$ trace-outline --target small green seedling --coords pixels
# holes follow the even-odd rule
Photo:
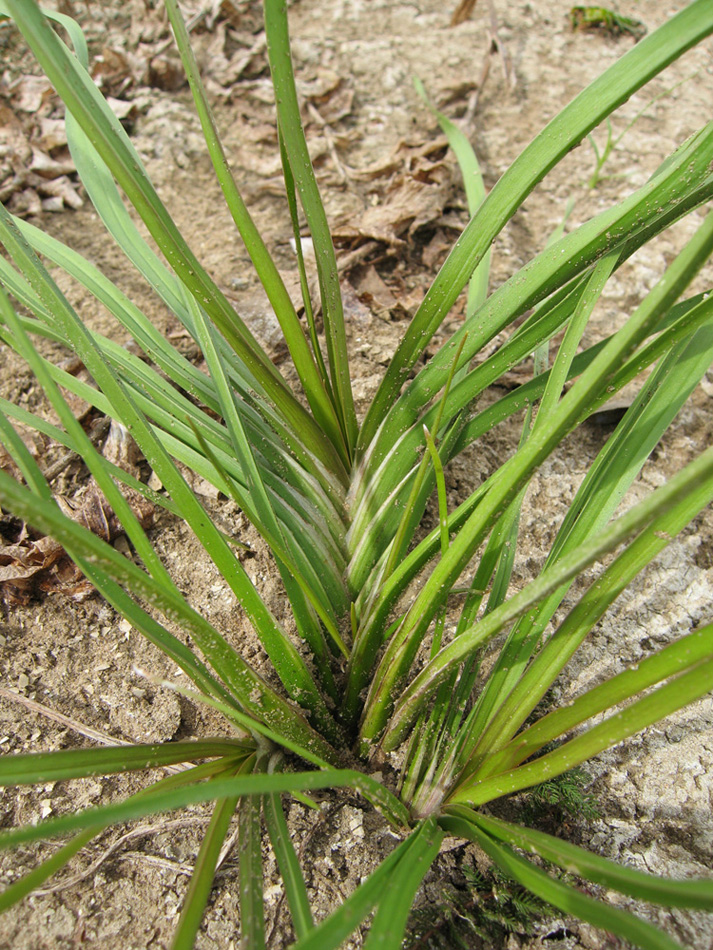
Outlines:
[[[599,30],[614,36],[625,34],[631,34],[637,41],[642,39],[647,34],[647,28],[642,22],[622,15],[600,6],[574,6],[570,12],[570,21],[573,29],[585,31],[590,30]]]

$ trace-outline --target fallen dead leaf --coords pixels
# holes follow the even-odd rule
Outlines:
[[[372,191],[373,206],[369,207],[357,218],[353,217],[336,225],[334,238],[342,242],[368,238],[393,246],[402,246],[420,227],[438,222],[452,193],[451,162],[443,158],[445,140],[440,140],[415,146],[402,143],[397,151],[398,168],[386,183]]]
[[[18,216],[25,217],[44,211],[62,211],[65,207],[78,208],[83,204],[78,184],[69,178],[76,171],[67,146],[63,115],[58,115],[62,110],[50,85],[44,77],[24,76],[11,82],[6,73],[0,82],[0,200],[7,204],[10,211]]]
[[[115,48],[105,47],[100,54],[96,57],[92,66],[91,75],[97,85],[105,95],[119,96],[127,90],[134,82],[135,78],[130,61],[124,52]]]
[[[452,248],[453,244],[452,238],[447,235],[443,229],[438,228],[431,239],[428,244],[423,247],[421,258],[423,265],[429,269],[433,269],[440,266],[443,262]]]
[[[6,538],[14,525],[17,537],[13,543],[0,543],[0,592],[8,604],[27,604],[43,594],[51,593],[68,597],[76,601],[83,601],[94,592],[93,586],[69,557],[60,543],[49,537],[37,536],[24,524],[4,516],[0,520],[0,533]],[[106,500],[93,485],[79,501],[71,501],[56,495],[55,500],[63,513],[110,543],[124,531]],[[145,528],[152,522],[153,506],[150,511],[135,508],[135,513]]]
[[[55,152],[59,149],[65,149],[67,145],[65,122],[63,118],[54,118],[46,116],[41,116],[39,120],[39,134],[34,143],[44,152],[49,153]]]
[[[363,269],[359,275],[352,278],[352,285],[360,301],[368,306],[371,312],[375,314],[386,313],[394,309],[397,303],[396,297],[378,273],[375,267],[371,265]]]
[[[22,125],[10,108],[0,102],[0,200],[5,201],[16,191],[23,188],[26,180],[29,164],[32,158],[32,150]]]
[[[11,98],[14,109],[30,114],[37,114],[56,96],[48,79],[43,76],[25,75],[9,83],[7,88]]]
[[[187,82],[184,70],[179,58],[169,54],[165,53],[153,57],[149,63],[148,80],[149,85],[164,91],[177,91]]]
[[[8,604],[26,604],[46,593],[58,594],[80,602],[92,595],[94,588],[71,559],[60,543],[33,530],[25,523],[7,514],[0,517],[0,594]],[[84,492],[72,499],[55,494],[55,501],[63,513],[110,544],[123,535],[123,527],[92,477]],[[104,448],[104,457],[133,474],[137,474],[137,448],[125,429],[117,424],[112,424]],[[153,521],[154,505],[138,492],[122,485],[122,491],[142,527],[149,527]],[[0,455],[0,467],[17,479],[20,473],[6,452]]]

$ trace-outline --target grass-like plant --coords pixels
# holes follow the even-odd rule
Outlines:
[[[200,347],[207,370],[196,369],[107,277],[73,251],[0,207],[0,338],[26,359],[60,420],[54,426],[5,401],[0,404],[0,435],[25,484],[0,471],[0,504],[59,541],[109,603],[180,668],[193,684],[188,694],[220,711],[233,728],[233,737],[5,756],[0,764],[2,785],[32,784],[186,763],[130,798],[1,833],[0,847],[69,835],[51,857],[0,894],[5,909],[35,889],[107,826],[200,802],[214,803],[172,945],[192,947],[210,893],[216,862],[233,816],[238,813],[241,946],[255,950],[265,945],[261,859],[263,826],[280,867],[298,948],[335,948],[371,915],[366,947],[400,948],[413,899],[446,834],[477,843],[499,872],[550,904],[649,950],[679,946],[643,919],[584,893],[530,855],[605,888],[672,907],[713,908],[713,880],[670,881],[618,865],[544,833],[491,816],[488,804],[564,773],[713,689],[713,624],[698,629],[545,715],[532,714],[592,628],[623,589],[713,498],[713,448],[618,517],[616,509],[647,457],[713,360],[713,297],[685,293],[713,249],[713,215],[709,215],[620,329],[595,346],[579,346],[588,320],[609,278],[644,244],[713,196],[713,123],[699,130],[667,157],[648,183],[542,251],[488,297],[483,261],[493,240],[542,177],[635,91],[713,30],[713,4],[696,0],[621,58],[548,124],[486,196],[471,194],[475,211],[403,336],[363,420],[354,412],[346,331],[334,250],[303,133],[290,54],[285,0],[265,0],[265,18],[285,185],[299,250],[302,214],[316,251],[320,300],[312,301],[302,259],[301,317],[240,195],[219,140],[176,0],[165,4],[225,200],[278,319],[302,388],[293,392],[192,251],[153,187],[130,140],[89,77],[85,41],[75,23],[25,0],[1,0],[0,13],[12,17],[66,106],[68,138],[81,181],[114,240]],[[387,859],[327,918],[316,923],[281,805],[282,793],[308,802],[311,790],[345,788],[361,793],[403,838]],[[530,478],[568,434],[623,386],[644,374],[639,395],[594,461],[564,520],[541,573],[515,594],[509,592],[521,503]],[[190,526],[248,617],[272,667],[271,686],[179,591],[121,491],[125,485],[140,492]],[[12,422],[37,429],[80,454],[123,526],[137,557],[131,561],[63,513]],[[190,467],[238,503],[270,548],[295,624],[286,630],[250,580],[230,539],[215,525],[175,463]],[[518,450],[455,511],[447,508],[444,467],[484,434],[523,414]],[[167,492],[159,495],[99,455],[68,407],[62,390],[77,394],[127,428]],[[108,309],[146,358],[87,328],[42,262],[60,267]],[[504,373],[535,353],[533,379],[482,410],[477,397]],[[96,385],[90,387],[40,355],[32,341],[42,337],[62,343],[80,358]],[[470,283],[465,323],[417,373],[419,360],[454,303]],[[440,525],[415,544],[415,531],[434,491]],[[397,750],[393,786],[373,778],[374,765]],[[486,675],[478,660],[502,633],[502,647]],[[124,202],[142,219],[160,254],[141,237]],[[573,596],[572,583],[596,564],[596,579]],[[487,357],[478,354],[505,329],[508,340]],[[554,337],[562,338],[550,366],[545,353]],[[567,613],[551,623],[569,591]],[[70,52],[52,21],[70,36]]]

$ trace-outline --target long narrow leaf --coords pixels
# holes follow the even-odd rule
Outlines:
[[[338,449],[341,438],[338,422],[298,318],[295,308],[266,246],[259,233],[241,196],[223,149],[191,46],[187,29],[176,0],[167,0],[166,9],[191,89],[208,150],[227,205],[243,240],[283,332],[290,354],[316,418]]]
[[[412,837],[407,861],[401,861],[390,876],[381,898],[363,950],[400,950],[403,944],[405,930],[416,892],[438,854],[443,837],[443,833],[436,823],[435,819],[429,818],[422,823]]]
[[[91,841],[102,830],[100,828],[80,832],[37,867],[7,887],[0,895],[0,914],[11,907],[40,886],[69,862],[74,855]],[[148,794],[156,793],[157,790],[175,788],[208,779],[227,771],[223,759],[218,759],[169,776],[156,782],[151,786],[131,796],[129,800],[140,800]],[[229,758],[230,764],[234,767],[235,759]]]
[[[127,585],[136,595],[142,596],[174,618],[179,618],[184,629],[188,631],[246,710],[312,750],[328,761],[335,761],[335,752],[285,700],[271,689],[267,685],[200,614],[192,610],[180,594],[157,583],[140,569],[95,535],[62,514],[55,504],[35,498],[5,473],[0,472],[0,503],[6,504],[18,515],[59,540],[67,550],[82,552],[78,557],[88,559],[91,567],[107,573],[116,580]]]
[[[627,707],[625,711],[610,717],[598,725],[592,727],[583,734],[559,746],[556,750],[502,775],[493,776],[480,782],[465,781],[449,798],[452,803],[466,802],[477,806],[505,794],[509,794],[561,774],[582,763],[701,697],[713,689],[713,657],[700,663],[692,669],[679,675],[675,679]]]
[[[192,253],[150,182],[139,157],[124,130],[105,102],[88,74],[61,42],[35,4],[8,0],[3,1],[3,10],[12,16],[86,139],[79,147],[79,151],[95,150],[127,195],[180,279],[206,310],[248,368],[295,430],[309,438],[311,447],[329,466],[341,466],[334,451],[312,418],[297,401],[276,369],[225,297]],[[96,190],[97,195],[115,193],[115,188],[109,175],[105,186]],[[97,173],[107,177],[100,164],[89,155]],[[135,230],[127,218],[123,225]]]
[[[707,0],[696,0],[646,38],[610,67],[560,112],[520,155],[490,193],[449,256],[412,323],[389,369],[360,432],[360,449],[368,445],[411,368],[450,308],[494,238],[533,188],[562,157],[609,114],[661,70],[713,30],[713,13]]]
[[[240,799],[239,814],[239,896],[241,931],[241,945],[250,950],[265,950],[264,893],[261,843],[260,806],[261,800],[258,795],[249,795]]]
[[[394,873],[404,861],[408,862],[417,832],[400,844],[356,889],[336,910],[295,944],[292,950],[337,950],[345,940],[367,916],[378,903],[384,890],[388,885]]]
[[[645,921],[618,908],[610,906],[587,896],[572,886],[554,878],[514,852],[509,846],[498,842],[482,830],[478,823],[478,816],[466,817],[467,813],[464,808],[456,814],[445,816],[441,819],[441,825],[447,830],[476,842],[505,874],[541,898],[567,914],[573,914],[601,929],[624,937],[642,950],[683,950],[678,943]]]
[[[524,730],[486,760],[486,766],[478,776],[498,774],[524,762],[550,742],[559,738],[593,717],[623,702],[670,677],[684,672],[713,655],[713,628],[709,625],[686,636],[580,696],[570,705],[552,711]]]
[[[291,914],[296,937],[300,939],[308,934],[314,925],[305,883],[296,853],[290,839],[290,832],[282,808],[279,795],[273,794],[263,797],[263,808],[271,844],[279,866]]]
[[[212,757],[242,756],[250,745],[238,740],[216,739],[145,745],[69,750],[43,753],[28,753],[1,757],[0,762],[0,785],[37,784],[45,782],[155,768],[165,765]]]
[[[546,457],[569,429],[578,421],[583,409],[594,393],[602,390],[615,369],[638,345],[659,314],[650,301],[647,307],[643,305],[602,351],[552,412],[547,427],[538,428],[513,458],[500,469],[495,483],[440,561],[414,601],[397,635],[392,639],[374,679],[367,703],[369,710],[361,733],[367,742],[383,727],[394,689],[403,679],[412,662],[419,645],[433,617],[485,534],[504,507],[511,502],[536,466]],[[678,159],[670,164],[669,170],[677,164]],[[685,147],[681,154],[689,154]]]
[[[0,849],[12,847],[20,843],[42,840],[68,832],[101,828],[153,814],[231,796],[261,795],[274,793],[306,791],[329,788],[351,788],[368,793],[372,801],[380,801],[384,811],[390,811],[397,824],[407,826],[409,814],[382,785],[359,772],[351,770],[326,770],[321,771],[267,775],[240,776],[232,778],[217,778],[203,784],[154,794],[149,791],[139,798],[97,807],[80,812],[0,833]]]
[[[172,944],[172,950],[192,950],[211,889],[218,857],[238,802],[236,797],[220,799],[216,804],[210,823],[203,838],[200,850],[196,860],[188,889]]]
[[[262,477],[246,435],[234,396],[230,387],[211,328],[195,304],[193,314],[203,352],[215,382],[227,428],[230,434],[233,448],[246,475],[248,497],[258,516],[258,523],[262,523],[276,556],[285,550],[285,543]],[[258,631],[277,673],[288,692],[304,708],[310,710],[316,723],[334,741],[337,731],[333,720],[303,659],[284,631],[278,628],[278,638],[263,639],[264,626]],[[289,595],[295,585],[294,576],[287,570],[282,571]]]
[[[371,473],[380,469],[380,498],[402,474],[402,465],[411,466],[413,448],[403,444],[404,436],[433,397],[443,386],[450,370],[454,354],[464,335],[468,336],[460,358],[461,365],[473,358],[489,340],[529,308],[553,292],[562,292],[561,288],[601,257],[618,250],[623,261],[632,251],[686,212],[709,198],[713,189],[713,180],[709,168],[713,126],[708,126],[681,146],[661,167],[660,173],[619,205],[601,213],[555,244],[546,248],[489,297],[474,317],[467,321],[435,355],[401,395],[370,446],[362,464],[364,472],[360,492],[371,487]],[[655,307],[660,314],[678,298],[668,278],[649,296],[647,306]],[[446,416],[465,407],[465,380],[453,390]],[[360,536],[357,509],[352,534]],[[694,157],[697,170],[690,178],[689,161]],[[642,324],[642,333],[647,334],[649,327]],[[384,474],[383,463],[388,456],[389,461]],[[630,325],[638,325],[632,316]]]
[[[345,446],[350,459],[352,454],[357,432],[357,425],[350,380],[344,316],[335,254],[330,231],[314,174],[301,122],[291,58],[287,21],[287,7],[281,0],[264,0],[267,46],[274,86],[280,133],[314,242],[322,302],[332,388],[337,400],[336,406],[343,429]]]
[[[54,310],[58,321],[62,321],[66,332],[102,390],[112,401],[120,416],[180,508],[183,516],[190,525],[244,608],[269,653],[278,657],[285,635],[262,600],[238,559],[205,511],[148,424],[146,418],[96,346],[95,342],[44,269],[7,214],[0,207],[0,223],[4,237],[18,263],[36,285],[38,292]],[[285,684],[288,690],[299,696],[301,687],[295,678],[288,675]],[[236,669],[236,655],[225,643],[222,652],[225,658],[233,653],[231,666]],[[163,584],[171,584],[168,576],[161,567]],[[221,670],[220,675],[226,678],[226,670]]]
[[[481,762],[490,754],[505,745],[534,709],[593,627],[619,595],[647,564],[651,562],[696,515],[702,506],[713,501],[713,485],[701,496],[694,492],[673,510],[636,538],[605,571],[571,611],[540,651],[482,732],[477,747],[477,758],[471,767]]]
[[[518,617],[566,580],[579,574],[583,569],[647,524],[658,514],[665,513],[680,504],[686,505],[685,494],[698,491],[702,507],[713,485],[713,449],[708,449],[696,460],[594,538],[578,547],[576,557],[574,551],[564,564],[558,563],[546,570],[523,590],[445,647],[424,669],[404,692],[389,727],[385,748],[394,748],[418,709],[424,695],[436,686],[449,670],[458,664],[471,652],[486,642],[509,621]]]
[[[645,900],[669,906],[713,911],[713,879],[674,880],[639,871],[630,867],[625,867],[540,831],[522,827],[494,818],[480,814],[473,814],[471,820],[493,837],[531,853],[537,854],[546,860],[558,865],[567,872],[640,900]]]
[[[713,330],[710,325],[699,329],[688,343],[676,344],[644,385],[631,408],[597,457],[578,492],[553,545],[546,564],[554,564],[606,522],[661,436],[713,361]],[[503,707],[495,717],[496,706],[509,694],[537,645],[541,634],[565,595],[569,585],[565,585],[515,627],[501,653],[487,685],[479,697],[473,730],[481,735],[480,748],[486,750],[492,737],[501,745],[514,733],[515,720],[511,730],[503,730],[503,721],[513,711],[514,697],[508,698],[509,712]],[[660,525],[660,535],[640,539],[618,559],[616,569],[610,567],[601,579],[603,586],[596,596],[592,592],[576,610],[581,617],[588,611],[593,624],[623,588],[664,545],[667,534],[674,537],[694,515],[694,508],[691,514]],[[562,646],[566,634],[563,630],[544,650],[550,657],[556,643],[560,651],[559,670],[578,646],[587,629],[586,624],[577,638],[570,634],[567,648]],[[542,693],[535,691],[529,695],[534,701],[527,711],[533,709]],[[541,670],[544,658],[539,656],[536,664]],[[635,555],[644,545],[645,555]],[[573,617],[568,623],[569,629],[574,629]],[[489,718],[488,735],[483,734]],[[532,673],[527,673],[528,679],[532,685]],[[520,697],[529,690],[524,686]]]
[[[420,79],[416,78],[414,82],[416,90],[436,118],[457,160],[461,173],[466,194],[469,215],[473,218],[486,196],[486,191],[480,165],[475,152],[465,132],[432,104]],[[469,282],[466,316],[470,317],[487,298],[490,273],[491,250],[489,248],[476,268]]]
[[[169,575],[147,538],[131,507],[110,476],[101,457],[51,378],[39,356],[32,346],[3,289],[0,286],[0,314],[19,339],[21,353],[27,361],[64,426],[79,446],[81,455],[100,488],[106,497],[147,568],[157,580],[170,583]],[[0,217],[5,213],[3,207]]]
[[[96,831],[81,832],[60,848],[50,857],[44,860],[41,865],[6,887],[0,894],[0,914],[11,908],[40,887],[51,877],[60,870],[83,848],[90,843],[96,835]]]

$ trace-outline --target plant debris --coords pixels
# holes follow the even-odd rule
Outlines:
[[[0,596],[10,605],[27,604],[46,594],[59,594],[80,603],[92,595],[94,588],[58,542],[35,531],[25,522],[4,514],[0,518]],[[70,499],[58,493],[53,498],[63,513],[107,542],[115,542],[124,535],[124,529],[92,477],[85,488],[77,497]],[[113,424],[106,441],[103,454],[111,461],[130,472],[136,472],[136,449],[123,427]],[[135,490],[124,487],[123,491],[142,528],[147,528],[153,523],[154,505]],[[17,479],[21,475],[7,453],[3,450],[0,456],[0,467]],[[128,553],[128,544],[117,545]]]
[[[94,589],[60,544],[51,538],[36,534],[27,524],[4,514],[0,520],[0,536],[8,541],[0,544],[0,593],[8,604],[26,604],[47,593],[59,594],[80,602],[92,595]],[[112,542],[123,533],[123,528],[103,496],[95,486],[91,486],[79,500],[71,500],[58,495],[53,496],[62,512],[106,541]],[[135,510],[143,527],[147,527],[152,521],[153,509]]]
[[[71,178],[75,170],[69,152],[64,126],[63,110],[49,82],[41,77],[26,75],[12,81],[7,71],[0,80],[0,201],[7,204],[10,211],[23,218],[44,211],[57,212],[68,208],[80,208],[83,203],[77,182]]]
[[[371,169],[360,174],[377,177],[380,172],[390,177],[380,181],[370,190],[371,203],[358,218],[351,217],[335,226],[334,237],[337,242],[357,243],[364,239],[375,240],[393,247],[403,246],[408,238],[413,238],[415,232],[427,225],[437,225],[441,220],[453,189],[452,161],[444,156],[446,142],[440,138],[423,144],[400,143],[393,158],[379,169]]]
[[[597,30],[615,37],[624,34],[631,34],[638,42],[647,32],[647,28],[642,22],[616,13],[608,9],[597,6],[574,6],[570,12],[570,19],[573,30],[586,31]]]

